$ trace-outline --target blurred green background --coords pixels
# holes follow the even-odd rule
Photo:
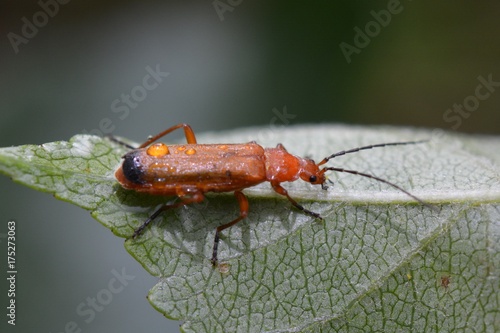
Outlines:
[[[357,124],[386,124],[419,126],[475,133],[500,134],[500,39],[500,3],[493,1],[474,2],[470,1],[439,2],[431,1],[320,1],[311,3],[282,1],[120,1],[70,1],[63,5],[54,0],[30,1],[2,1],[0,14],[0,93],[2,104],[0,115],[0,146],[66,140],[76,133],[105,131],[139,141],[176,123],[187,122],[198,132],[219,130],[256,125],[263,126],[334,122]],[[68,322],[74,321],[83,332],[177,332],[179,322],[165,320],[144,298],[155,282],[124,250],[123,243],[91,218],[88,212],[16,184],[2,175],[0,196],[2,227],[0,233],[2,257],[6,257],[6,222],[17,221],[17,326],[8,326],[3,313],[0,325],[1,332],[63,332]],[[88,317],[77,314],[77,306],[107,288],[113,269],[136,277],[87,323]],[[7,306],[6,285],[3,277],[0,290],[2,309]],[[156,68],[165,73],[156,82],[146,76]],[[1,259],[2,274],[6,274],[5,259]],[[485,88],[485,80],[494,81]]]

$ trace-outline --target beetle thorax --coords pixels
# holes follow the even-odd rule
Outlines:
[[[267,181],[280,183],[281,182],[289,182],[297,180],[299,178],[299,174],[301,167],[301,159],[287,152],[285,148],[280,144],[275,148],[265,148],[266,163],[265,161],[266,169],[266,175]]]

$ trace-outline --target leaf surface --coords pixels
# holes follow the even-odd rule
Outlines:
[[[328,191],[299,181],[285,185],[292,197],[309,209],[325,217],[324,221],[315,220],[292,208],[287,200],[274,193],[267,183],[245,190],[250,202],[249,218],[223,232],[219,249],[220,267],[212,269],[210,262],[215,227],[236,218],[238,211],[237,202],[231,194],[208,194],[205,202],[165,212],[137,240],[126,240],[125,246],[147,271],[160,278],[148,297],[153,306],[169,318],[183,320],[182,331],[190,332],[264,332],[455,331],[475,331],[494,332],[500,329],[500,138],[449,134],[404,128],[382,127],[373,128],[325,125],[289,127],[282,129],[257,128],[197,136],[200,143],[234,143],[252,141],[256,136],[269,138],[258,143],[273,147],[280,141],[292,154],[311,157],[317,161],[334,152],[365,145],[386,142],[432,139],[426,144],[380,148],[334,158],[329,165],[372,174],[397,184],[433,205],[435,209],[422,205],[400,192],[384,184],[363,177],[340,173],[329,175],[334,184]],[[113,176],[126,149],[104,138],[78,134],[68,141],[0,149],[0,170],[18,182],[38,190],[54,193],[56,197],[90,210],[96,219],[118,236],[126,238],[162,204],[176,198],[140,194],[122,189]]]

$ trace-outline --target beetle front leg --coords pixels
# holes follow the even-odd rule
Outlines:
[[[234,194],[239,203],[240,209],[240,213],[239,217],[228,223],[220,226],[216,228],[215,236],[214,240],[212,257],[211,261],[213,266],[216,266],[218,261],[217,255],[218,249],[219,239],[219,235],[221,231],[234,225],[243,219],[248,215],[249,206],[248,201],[245,195],[240,191],[235,191]]]
[[[302,211],[306,214],[315,218],[321,219],[322,221],[323,217],[319,214],[311,211],[305,208],[294,200],[294,199],[290,197],[286,189],[281,186],[280,183],[271,183],[272,186],[275,191],[276,192],[286,197],[292,204],[294,206],[298,209]]]

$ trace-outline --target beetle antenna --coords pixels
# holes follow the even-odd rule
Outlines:
[[[323,169],[324,171],[328,170],[347,173],[358,175],[372,179],[373,179],[391,186],[397,189],[415,200],[420,203],[434,210],[438,209],[434,206],[426,202],[397,185],[384,179],[368,174],[360,172],[353,170],[349,170],[340,168],[332,167],[328,167]]]
[[[338,152],[326,157],[320,162],[316,165],[321,165],[327,163],[329,160],[339,156],[346,155],[346,154],[358,152],[362,150],[366,150],[374,148],[390,146],[402,145],[417,144],[427,142],[430,140],[420,140],[418,141],[398,142],[386,143],[371,145],[355,148]]]

